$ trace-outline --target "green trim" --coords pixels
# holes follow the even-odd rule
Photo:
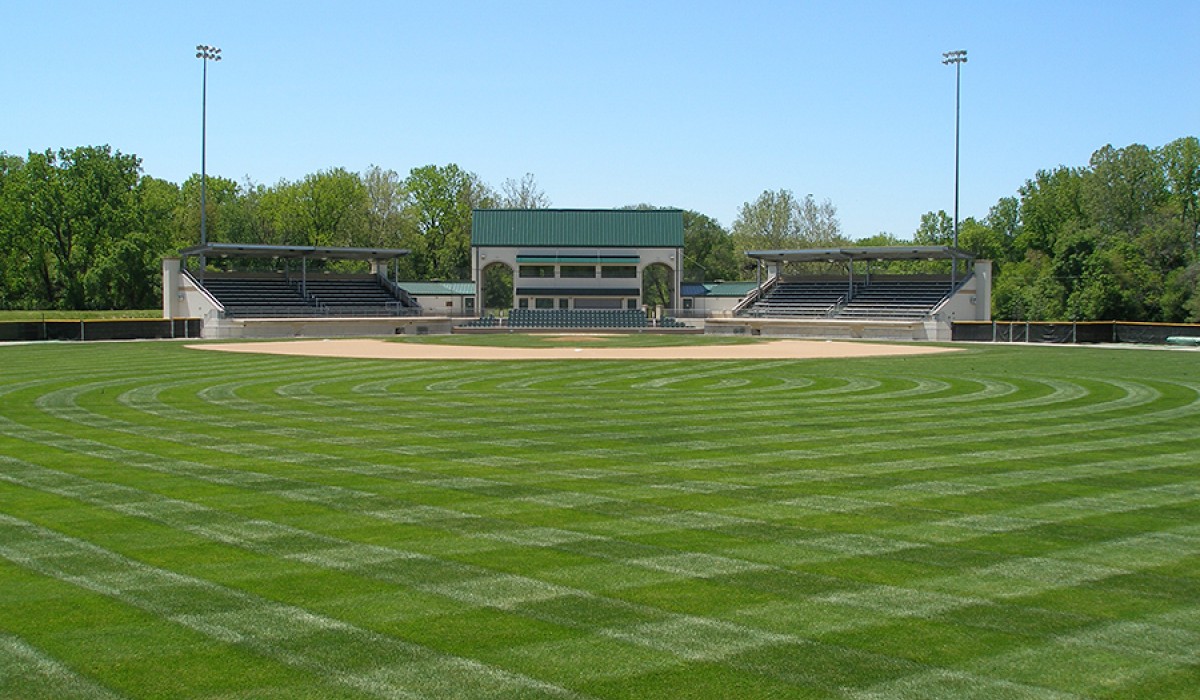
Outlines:
[[[473,296],[476,292],[474,282],[409,282],[403,281],[396,284],[413,296]]]
[[[518,296],[554,296],[558,297],[571,296],[604,297],[641,297],[641,290],[634,288],[583,288],[561,287],[517,287],[513,293]]]
[[[640,262],[640,255],[591,257],[583,256],[529,255],[520,255],[515,259],[519,263],[545,263],[574,264],[578,263],[587,264],[626,264]]]

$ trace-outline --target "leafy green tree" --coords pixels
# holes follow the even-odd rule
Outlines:
[[[1033,179],[1026,182],[1019,190],[1021,203],[1020,212],[1021,230],[1015,245],[1021,252],[1030,249],[1049,253],[1053,250],[1057,231],[1069,222],[1079,223],[1085,221],[1082,198],[1082,174],[1080,170],[1062,167],[1049,171],[1038,171]]]
[[[810,195],[799,201],[790,190],[783,189],[776,191],[764,191],[755,201],[743,204],[732,227],[735,250],[739,257],[752,250],[782,250],[845,245],[850,242],[842,233],[835,206],[828,200],[819,203]]]
[[[684,256],[683,279],[690,281],[734,280],[740,277],[739,261],[736,255],[732,236],[713,218],[692,210],[683,210],[684,238]]]
[[[411,223],[407,218],[405,209],[406,195],[402,181],[396,171],[372,165],[362,175],[362,182],[366,189],[367,201],[366,223],[367,231],[367,244],[373,247],[393,248],[402,246],[406,229],[411,228]]]
[[[307,235],[307,244],[317,246],[362,246],[368,242],[368,212],[369,202],[368,191],[357,174],[349,172],[342,168],[335,168],[306,176],[298,185],[300,194],[301,216]]]
[[[483,302],[485,310],[504,310],[511,309],[513,305],[513,269],[502,263],[494,263],[485,267],[482,272],[483,280]]]
[[[922,246],[947,246],[953,243],[954,224],[950,216],[943,209],[936,212],[931,211],[923,214],[913,240],[914,244]]]
[[[474,173],[467,171],[452,163],[445,166],[428,165],[412,169],[404,184],[407,200],[406,210],[415,223],[410,244],[415,272],[423,278],[464,279],[470,276],[469,256],[472,212],[475,208],[495,207],[496,197],[489,187]]]
[[[208,242],[252,242],[238,240],[230,230],[229,213],[238,207],[240,192],[239,184],[230,179],[208,174],[205,180],[206,228]],[[175,214],[172,238],[175,248],[184,248],[200,244],[200,218],[201,178],[199,174],[193,174],[179,188],[180,193]]]
[[[501,187],[498,206],[505,208],[522,209],[543,209],[551,207],[551,201],[537,184],[533,174],[527,172],[521,180],[515,180],[511,178],[505,180]]]
[[[25,161],[21,157],[0,152],[0,308],[21,308],[29,305],[33,296],[30,289],[34,274],[28,249],[23,237],[28,230],[29,207],[25,205]]]
[[[1083,175],[1081,185],[1081,199],[1087,221],[1107,234],[1121,233],[1135,235],[1152,222],[1160,204],[1165,202],[1166,194],[1163,171],[1149,148],[1139,144],[1134,144],[1120,150],[1106,145],[1091,156],[1089,168]]]
[[[1182,230],[1189,235],[1192,252],[1196,253],[1200,244],[1200,141],[1195,137],[1187,137],[1173,141],[1162,148],[1158,154],[1164,170],[1167,192],[1167,198]]]
[[[1012,320],[1044,320],[1064,318],[1064,290],[1055,275],[1051,257],[1041,251],[1029,250],[1024,259],[1006,267],[1005,274],[994,279],[993,294],[993,312],[997,318]]]
[[[23,196],[30,209],[27,252],[42,278],[44,303],[53,308],[77,309],[94,308],[87,297],[85,284],[92,266],[105,248],[133,231],[137,225],[135,189],[140,172],[140,160],[135,156],[112,151],[108,146],[84,147],[30,154],[24,169],[26,175]]]

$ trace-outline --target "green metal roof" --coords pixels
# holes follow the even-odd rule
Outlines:
[[[647,247],[670,248],[683,246],[683,219],[681,210],[579,210],[557,209],[523,210],[513,209],[478,209],[473,211],[472,246],[585,247]]]
[[[737,281],[733,282],[703,283],[684,283],[681,296],[688,296],[697,297],[701,296],[724,297],[743,297],[756,287],[757,283],[753,281]]]
[[[401,281],[396,284],[413,296],[454,296],[458,295],[465,296],[475,295],[475,282],[409,282]]]

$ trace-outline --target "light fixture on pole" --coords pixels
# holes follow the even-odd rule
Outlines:
[[[207,66],[209,61],[221,61],[221,49],[212,46],[202,45],[196,45],[196,57],[202,60],[203,66],[202,99],[202,157],[201,180],[200,222],[201,246],[207,246],[206,211],[206,106]],[[202,253],[200,259],[200,271],[203,275],[205,259]]]
[[[955,180],[953,246],[958,248],[959,218],[959,126],[961,74],[961,64],[967,62],[967,50],[957,50],[943,53],[943,64],[955,66],[956,72],[955,152]]]

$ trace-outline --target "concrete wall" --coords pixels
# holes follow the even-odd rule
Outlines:
[[[686,297],[692,301],[691,309],[682,307],[676,311],[683,316],[707,317],[712,316],[730,316],[737,304],[745,297],[713,296]]]
[[[410,293],[412,297],[421,307],[423,316],[476,316],[476,311],[467,309],[468,300],[474,300],[474,296],[454,295],[445,296]]]
[[[733,318],[710,318],[705,321],[705,334],[758,336],[788,338],[823,339],[867,339],[909,341],[932,340],[949,340],[949,325],[943,332],[937,322],[928,323],[921,321],[877,321],[849,319],[776,319],[737,317]]]
[[[246,338],[309,338],[447,334],[451,332],[453,322],[451,318],[444,317],[399,317],[324,319],[317,318],[243,319],[221,319],[205,324],[202,337],[231,339]]]
[[[206,327],[220,316],[222,309],[211,297],[202,290],[186,275],[182,271],[180,258],[167,257],[162,260],[163,319],[188,318],[203,318]]]
[[[981,260],[975,263],[974,273],[954,294],[935,309],[931,323],[936,325],[936,337],[931,339],[950,340],[950,327],[956,321],[989,321],[991,317],[991,299],[992,265],[991,261]]]

